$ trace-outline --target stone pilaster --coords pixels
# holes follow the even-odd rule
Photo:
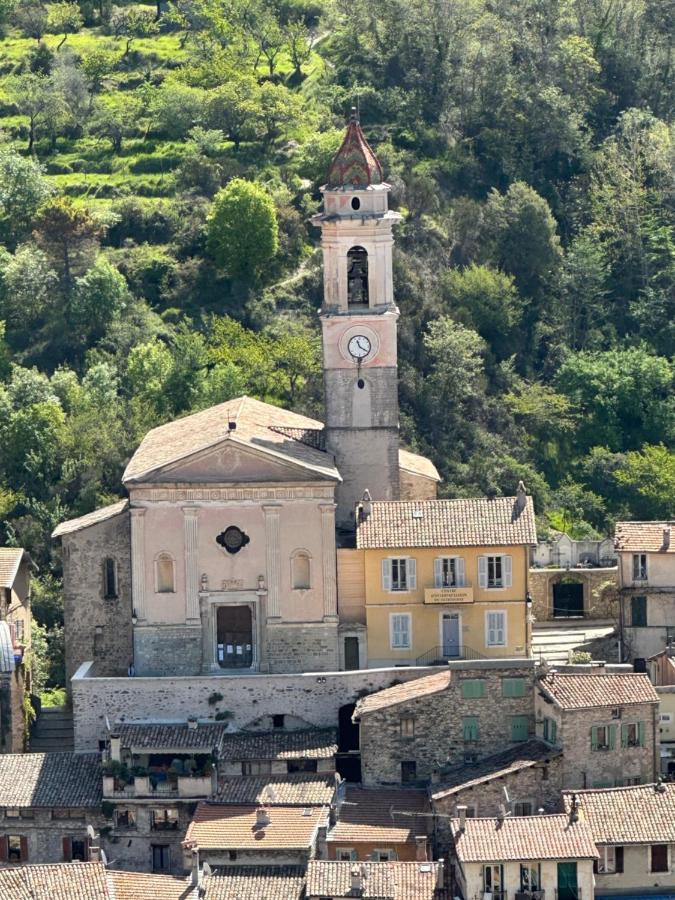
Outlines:
[[[335,514],[336,504],[321,504],[322,577],[323,581],[324,613],[324,619],[331,620],[337,620],[336,558],[335,535]]]
[[[130,512],[131,520],[131,558],[132,580],[132,608],[139,620],[145,619],[145,582],[146,578],[145,567],[145,553],[144,520],[146,510],[142,508],[131,508]]]
[[[280,592],[281,570],[280,547],[280,517],[281,507],[277,505],[264,505],[266,546],[267,614],[268,619],[280,619]]]
[[[200,622],[199,596],[200,582],[198,552],[198,517],[199,509],[195,507],[183,507],[184,523],[185,569],[185,585],[186,623]]]

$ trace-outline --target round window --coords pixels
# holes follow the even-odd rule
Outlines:
[[[250,539],[238,526],[230,526],[216,537],[216,542],[228,552],[232,554],[236,553],[249,543]]]
[[[353,210],[357,210],[360,209],[360,204],[361,206],[360,199],[357,197],[353,197],[351,201],[351,206]]]

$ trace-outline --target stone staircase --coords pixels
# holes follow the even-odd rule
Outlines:
[[[46,707],[42,709],[32,727],[29,743],[29,752],[73,751],[74,747],[74,738],[72,710],[68,707]]]
[[[546,659],[550,664],[559,665],[568,662],[573,651],[590,652],[593,659],[601,659],[607,662],[618,662],[617,636],[615,623],[610,620],[599,620],[569,619],[536,623],[533,627],[532,636],[533,656],[537,659]]]

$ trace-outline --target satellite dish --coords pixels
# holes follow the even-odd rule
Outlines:
[[[108,865],[107,855],[103,849],[101,849],[100,852],[100,860],[103,865],[106,866]]]
[[[212,872],[211,867],[207,862],[204,862],[202,872],[203,870],[203,875],[207,877],[211,875]]]
[[[90,839],[93,841],[97,840],[99,836],[95,831],[93,827],[89,824],[88,826],[87,824],[87,833]]]

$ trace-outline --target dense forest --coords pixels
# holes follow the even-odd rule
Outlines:
[[[394,207],[404,214],[395,252],[395,283],[400,319],[401,430],[405,444],[432,457],[443,475],[442,496],[512,493],[520,477],[534,495],[542,536],[553,527],[577,537],[608,534],[618,517],[651,518],[675,514],[675,155],[673,151],[675,0],[176,0],[112,5],[110,0],[0,0],[0,468],[0,541],[26,546],[40,568],[34,591],[37,637],[48,661],[38,681],[59,684],[61,632],[59,565],[48,536],[57,523],[117,498],[124,463],[147,428],[244,392],[321,417],[322,389],[317,317],[322,277],[315,230],[308,223],[352,103],[358,104],[363,128],[383,163]]]

